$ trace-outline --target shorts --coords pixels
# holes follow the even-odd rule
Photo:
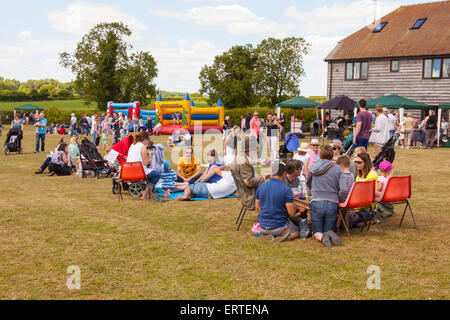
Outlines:
[[[294,224],[292,221],[288,220],[285,226],[269,230],[263,229],[265,228],[260,225],[260,231],[262,232],[260,233],[265,235],[270,234],[276,237],[281,235],[285,229],[289,228],[289,229],[291,233],[300,232],[300,228],[299,226]]]
[[[192,197],[203,198],[210,198],[209,193],[207,186],[207,183],[203,182],[199,182],[201,183],[195,183],[188,186],[188,187],[191,191],[192,195]]]

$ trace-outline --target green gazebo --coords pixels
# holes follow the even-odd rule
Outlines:
[[[367,101],[367,108],[376,108],[376,104],[380,104],[384,107],[394,109],[414,109],[427,110],[431,108],[430,106],[420,102],[410,99],[394,94],[383,96],[378,98]]]
[[[44,111],[44,109],[40,107],[29,104],[27,104],[22,106],[14,108],[15,113],[16,111],[27,112]]]
[[[291,131],[295,132],[295,129],[299,128],[300,130],[303,120],[304,122],[304,113],[303,108],[314,108],[321,103],[299,96],[289,100],[281,102],[276,105],[277,113],[278,118],[281,112],[281,108],[288,108],[293,109],[293,120],[291,117]],[[300,114],[302,121],[300,122],[295,122],[296,114],[295,110],[299,110],[298,119],[300,119]]]

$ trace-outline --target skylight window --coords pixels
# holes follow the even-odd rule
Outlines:
[[[419,18],[411,28],[411,30],[419,29],[424,23],[427,19],[428,18],[420,18],[420,20]]]
[[[382,31],[383,29],[387,24],[387,22],[381,22],[373,31],[373,33],[377,33]]]

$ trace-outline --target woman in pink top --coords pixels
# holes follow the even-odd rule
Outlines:
[[[250,129],[251,131],[250,136],[253,136],[258,138],[259,136],[260,121],[258,117],[258,111],[254,110],[254,115],[250,122]]]
[[[311,168],[312,164],[316,163],[315,162],[320,160],[319,151],[319,140],[317,139],[312,139],[310,145],[311,145],[311,149],[307,152],[310,157],[308,167]]]

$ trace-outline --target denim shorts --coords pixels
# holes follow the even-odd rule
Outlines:
[[[336,223],[338,211],[338,204],[334,202],[330,201],[312,201],[310,205],[310,211],[312,226],[312,230],[313,234],[316,233],[324,233],[334,229]]]
[[[209,192],[207,186],[208,185],[204,182],[198,182],[200,183],[195,183],[188,186],[188,187],[191,191],[192,195],[192,197],[201,198],[209,198]]]

